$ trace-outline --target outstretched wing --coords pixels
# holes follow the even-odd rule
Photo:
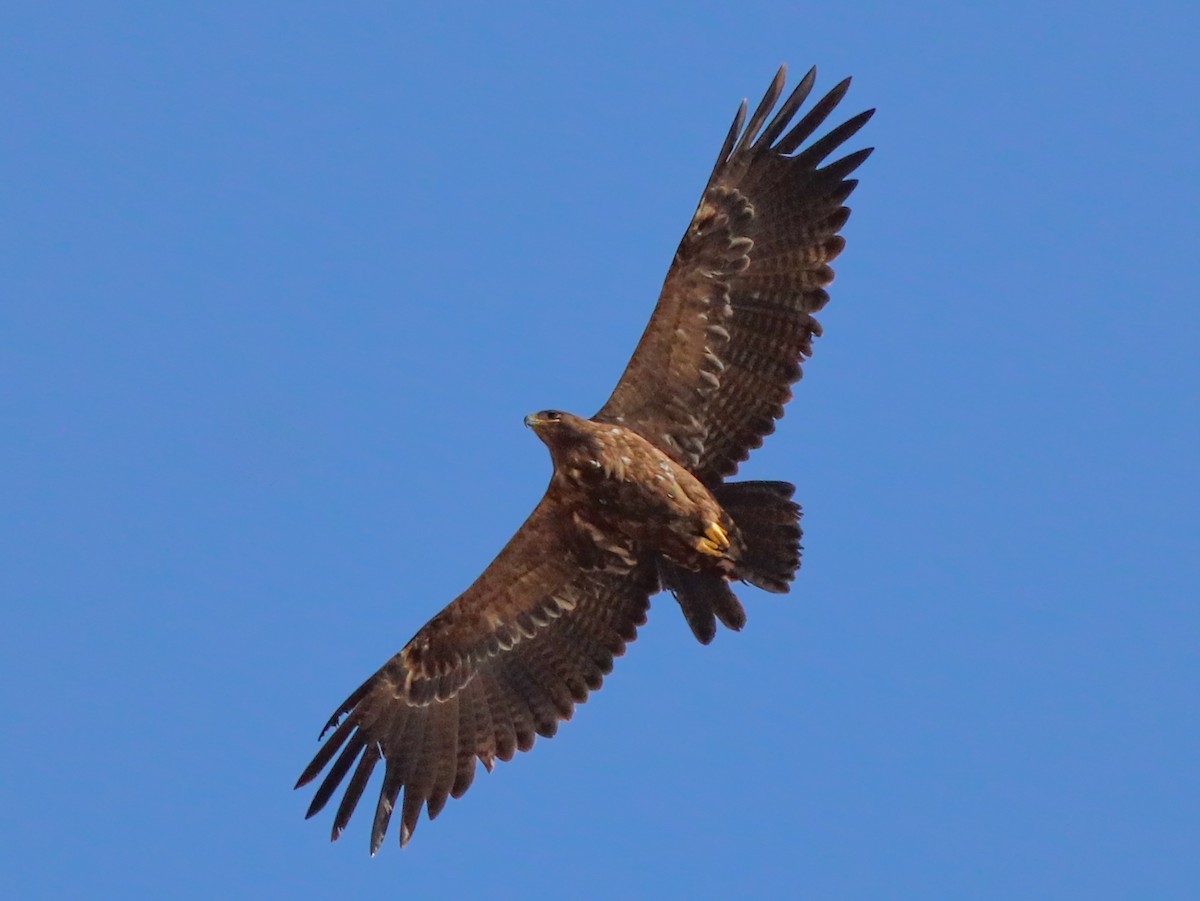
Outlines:
[[[768,123],[767,118],[780,97],[786,77],[783,66],[743,131],[746,104],[739,109],[695,214],[676,253],[649,324],[612,395],[595,419],[624,425],[640,433],[710,484],[730,475],[774,428],[821,327],[812,316],[829,300],[825,288],[834,278],[829,264],[845,246],[838,233],[850,214],[844,203],[858,182],[847,177],[870,155],[867,148],[822,166],[827,157],[866,124],[874,110],[858,114],[801,150],[845,95],[850,79],[840,83],[792,126],[792,120],[814,86],[815,70],[810,70]]]
[[[548,494],[497,558],[471,587],[418,632],[411,641],[339,707],[321,735],[333,730],[296,784],[299,789],[329,766],[306,815],[319,813],[354,767],[335,816],[331,837],[336,841],[349,820],[377,763],[386,767],[371,834],[371,854],[380,846],[402,788],[400,845],[408,843],[424,805],[433,819],[450,796],[460,797],[472,783],[477,758],[490,770],[496,758],[506,761],[533,745],[535,734],[548,737],[601,682],[645,618],[650,595],[659,589],[653,561],[637,563],[628,572],[582,571],[567,542],[570,533],[562,507]]]

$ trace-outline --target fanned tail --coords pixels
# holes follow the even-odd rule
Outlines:
[[[771,593],[786,593],[800,565],[801,507],[791,499],[795,488],[790,483],[773,481],[748,481],[720,485],[712,493],[735,523],[743,546],[737,560],[737,578]],[[726,579],[717,574],[687,570],[665,559],[659,559],[659,574],[662,585],[674,595],[692,632],[701,643],[708,644],[715,638],[717,620],[733,631],[741,630],[746,621],[745,611]]]
[[[801,507],[791,499],[796,488],[790,483],[778,481],[746,481],[719,485],[712,493],[736,524],[745,547],[737,561],[737,578],[771,593],[786,593],[800,565],[802,531],[800,527]]]

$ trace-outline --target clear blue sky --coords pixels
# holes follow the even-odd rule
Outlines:
[[[1200,898],[1200,555],[1197,175],[1200,12],[1186,3],[630,4],[568,12],[562,4],[164,4],[10,4],[0,16],[0,587],[5,619],[0,641],[0,872],[12,897],[409,897]],[[328,818],[301,820],[310,795],[290,790],[332,708],[479,572],[542,494],[550,461],[520,417],[549,405],[591,414],[606,396],[632,349],[739,99],[760,96],[779,62],[818,67],[820,88],[856,76],[844,112],[880,108],[860,140],[879,148],[865,167],[817,352],[781,427],[744,474],[795,481],[806,510],[806,564],[786,599],[744,590],[748,627],[699,647],[667,597],[606,685],[553,740],[484,776],[400,853],[394,835],[372,861],[362,817],[331,847]]]

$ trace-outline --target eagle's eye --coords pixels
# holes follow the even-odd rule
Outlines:
[[[560,421],[562,415],[560,411],[554,410],[545,410],[538,414],[538,418],[549,421],[556,422]]]

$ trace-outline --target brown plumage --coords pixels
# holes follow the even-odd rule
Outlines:
[[[312,817],[347,783],[332,824],[334,840],[343,832],[377,764],[385,770],[369,845],[375,854],[400,799],[400,844],[407,844],[424,806],[431,819],[472,783],[477,759],[488,767],[532,746],[536,734],[549,737],[600,684],[645,620],[650,596],[663,588],[674,594],[694,635],[705,644],[715,636],[716,622],[740,630],[746,616],[729,583],[742,580],[768,591],[785,592],[799,565],[800,511],[786,482],[724,482],[773,429],[820,328],[812,314],[822,309],[849,210],[843,205],[857,181],[847,178],[870,154],[864,149],[822,166],[827,157],[865,124],[872,112],[858,114],[802,149],[840,101],[850,81],[843,81],[793,124],[814,83],[811,70],[768,121],[782,93],[783,67],[744,128],[746,105],[742,103],[696,211],[675,256],[649,324],[610,399],[591,420],[546,410],[525,419],[549,449],[555,469],[545,495],[516,534],[474,584],[423,627],[408,644],[339,706],[321,735],[330,734],[297,783],[305,786],[328,767],[307,812]]]

